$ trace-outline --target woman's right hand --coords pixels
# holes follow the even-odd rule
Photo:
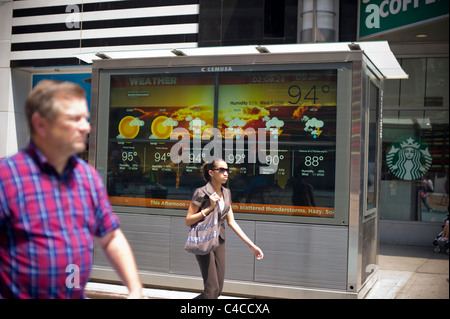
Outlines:
[[[220,197],[215,191],[213,194],[209,196],[210,202],[210,207],[208,208],[211,208],[213,210],[216,204],[220,199]]]
[[[250,246],[250,248],[258,260],[261,260],[264,256],[263,252],[262,251],[258,246],[254,245],[252,246]]]
[[[220,200],[220,196],[216,193],[213,193],[210,197],[209,195],[210,202],[210,206],[207,207],[202,210],[202,208],[192,203],[190,203],[186,217],[185,222],[186,226],[190,226],[198,222],[211,212],[213,211],[217,201]]]

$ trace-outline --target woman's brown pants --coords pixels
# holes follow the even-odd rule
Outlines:
[[[219,238],[220,245],[213,251],[206,255],[196,255],[196,258],[199,264],[203,279],[204,286],[204,290],[202,294],[195,298],[198,299],[217,299],[222,292],[224,282],[225,270],[225,241],[221,238]]]

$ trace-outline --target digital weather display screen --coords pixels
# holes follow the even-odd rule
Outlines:
[[[323,217],[334,217],[336,114],[336,99],[337,70],[319,70],[313,71],[208,73],[157,75],[150,74],[134,75],[112,75],[110,91],[108,159],[107,166],[107,187],[112,205],[187,209],[194,191],[204,184],[201,174],[201,168],[204,161],[212,157],[222,157],[228,164],[230,169],[228,182],[225,186],[231,188],[233,203],[232,207],[235,212]],[[184,157],[175,158],[174,148],[183,150]]]

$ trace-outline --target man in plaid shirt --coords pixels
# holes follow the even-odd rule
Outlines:
[[[29,146],[15,155],[0,161],[0,298],[85,298],[84,291],[92,266],[94,243],[94,237],[98,237],[98,242],[113,267],[129,290],[129,298],[140,298],[142,288],[133,254],[127,240],[119,227],[119,220],[112,211],[107,195],[100,177],[93,167],[75,155],[85,149],[86,140],[90,129],[87,104],[84,90],[75,83],[44,80],[37,84],[28,96],[25,107],[31,138]]]

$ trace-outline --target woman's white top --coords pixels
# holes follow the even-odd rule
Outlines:
[[[220,199],[219,198],[219,202],[218,200],[220,211],[222,212],[224,208],[224,204],[225,205],[223,197]]]

